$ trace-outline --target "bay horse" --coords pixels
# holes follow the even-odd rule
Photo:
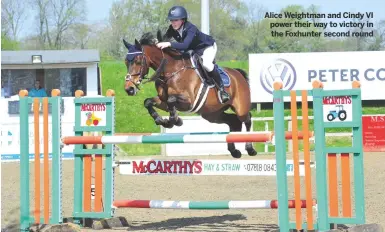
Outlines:
[[[175,126],[180,126],[184,123],[178,115],[176,111],[197,113],[211,123],[223,124],[227,124],[231,132],[242,132],[242,122],[249,133],[251,127],[251,104],[250,91],[248,79],[246,72],[240,69],[224,68],[220,70],[225,77],[227,77],[225,86],[232,99],[222,105],[215,86],[205,78],[207,74],[201,64],[199,56],[186,52],[183,53],[171,48],[166,48],[161,50],[155,44],[165,40],[158,29],[157,38],[150,32],[145,33],[139,41],[135,38],[135,44],[131,45],[123,38],[123,42],[128,51],[125,61],[127,69],[127,74],[125,77],[125,90],[128,95],[133,96],[140,90],[139,85],[146,82],[154,81],[158,96],[145,99],[144,106],[154,120],[156,124],[168,128]],[[242,156],[240,151],[235,147],[234,143],[228,143],[228,150],[234,158],[239,158]],[[245,144],[245,149],[251,157],[258,154],[253,147],[251,141]],[[170,113],[169,119],[163,119],[157,112],[154,107]],[[144,81],[149,71],[151,67],[155,72],[152,77]],[[225,113],[230,108],[235,114]]]

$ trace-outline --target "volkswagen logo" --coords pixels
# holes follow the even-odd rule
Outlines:
[[[279,58],[274,60],[264,67],[261,71],[260,77],[260,81],[263,87],[268,93],[272,94],[273,92],[273,83],[277,80],[282,82],[283,84],[283,89],[288,90],[292,90],[296,82],[296,72],[292,64],[286,60],[284,59]]]

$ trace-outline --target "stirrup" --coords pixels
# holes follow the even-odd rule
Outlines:
[[[221,104],[225,103],[231,100],[231,97],[229,93],[228,93],[224,90],[218,90],[217,92],[219,100],[220,100]],[[222,94],[223,94],[227,96],[223,96],[222,98]],[[228,99],[225,101],[223,100]]]

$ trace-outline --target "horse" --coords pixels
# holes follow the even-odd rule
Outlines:
[[[125,61],[127,72],[125,79],[125,90],[128,96],[132,96],[136,95],[140,89],[140,85],[150,81],[154,81],[158,95],[152,98],[145,99],[144,106],[154,120],[156,124],[168,128],[175,126],[181,126],[183,123],[182,119],[178,116],[177,111],[184,112],[196,113],[209,122],[219,124],[227,124],[231,132],[241,132],[243,122],[248,133],[251,129],[251,102],[249,82],[247,74],[244,70],[236,68],[221,68],[217,66],[225,77],[226,84],[224,83],[227,91],[232,98],[226,103],[221,103],[215,85],[206,78],[207,74],[202,65],[199,56],[191,52],[180,52],[172,48],[159,49],[155,44],[161,41],[166,41],[169,39],[162,36],[159,29],[156,37],[150,32],[144,33],[138,42],[136,38],[134,46],[123,39],[123,42],[128,51]],[[235,146],[234,143],[227,143],[228,149],[233,158],[241,158],[242,154]],[[253,147],[252,142],[246,142],[245,149],[250,156],[254,156],[258,153]],[[169,119],[163,119],[154,108],[155,107],[169,113]],[[155,72],[151,78],[146,78],[151,67]],[[235,114],[225,113],[230,108]]]

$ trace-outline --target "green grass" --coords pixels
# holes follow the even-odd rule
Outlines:
[[[148,132],[155,133],[160,132],[160,127],[156,125],[151,117],[143,106],[144,100],[157,95],[153,82],[141,86],[141,89],[136,96],[129,96],[125,93],[124,88],[126,71],[126,67],[123,61],[102,61],[100,64],[102,75],[102,83],[103,95],[109,89],[114,89],[116,94],[116,108],[115,133],[132,132]],[[135,145],[119,145],[128,155],[155,155],[160,154],[160,145],[154,144],[137,144]],[[225,66],[235,68],[240,68],[248,72],[248,61],[229,61],[227,62],[217,62],[221,67]],[[335,146],[346,146],[351,144],[350,138],[327,138],[327,144]],[[362,114],[385,114],[385,108],[365,107]],[[273,110],[262,110],[258,114],[256,110],[252,110],[252,117],[273,117]],[[253,130],[263,131],[265,126],[264,122],[253,121]],[[350,132],[347,129],[331,128],[326,132]],[[264,151],[264,144],[255,144],[256,151]],[[268,121],[269,131],[274,129],[274,121]],[[309,129],[313,131],[313,121],[309,120]],[[290,116],[290,109],[285,110],[285,116]],[[299,103],[298,105],[298,116],[302,115]],[[161,115],[166,116],[168,113],[158,110]],[[197,114],[179,113],[180,116],[191,115]],[[270,146],[269,151],[274,152],[274,147]],[[302,129],[301,121],[299,121],[299,128]],[[309,108],[309,115],[312,115],[312,110]],[[151,69],[149,76],[153,73]]]

